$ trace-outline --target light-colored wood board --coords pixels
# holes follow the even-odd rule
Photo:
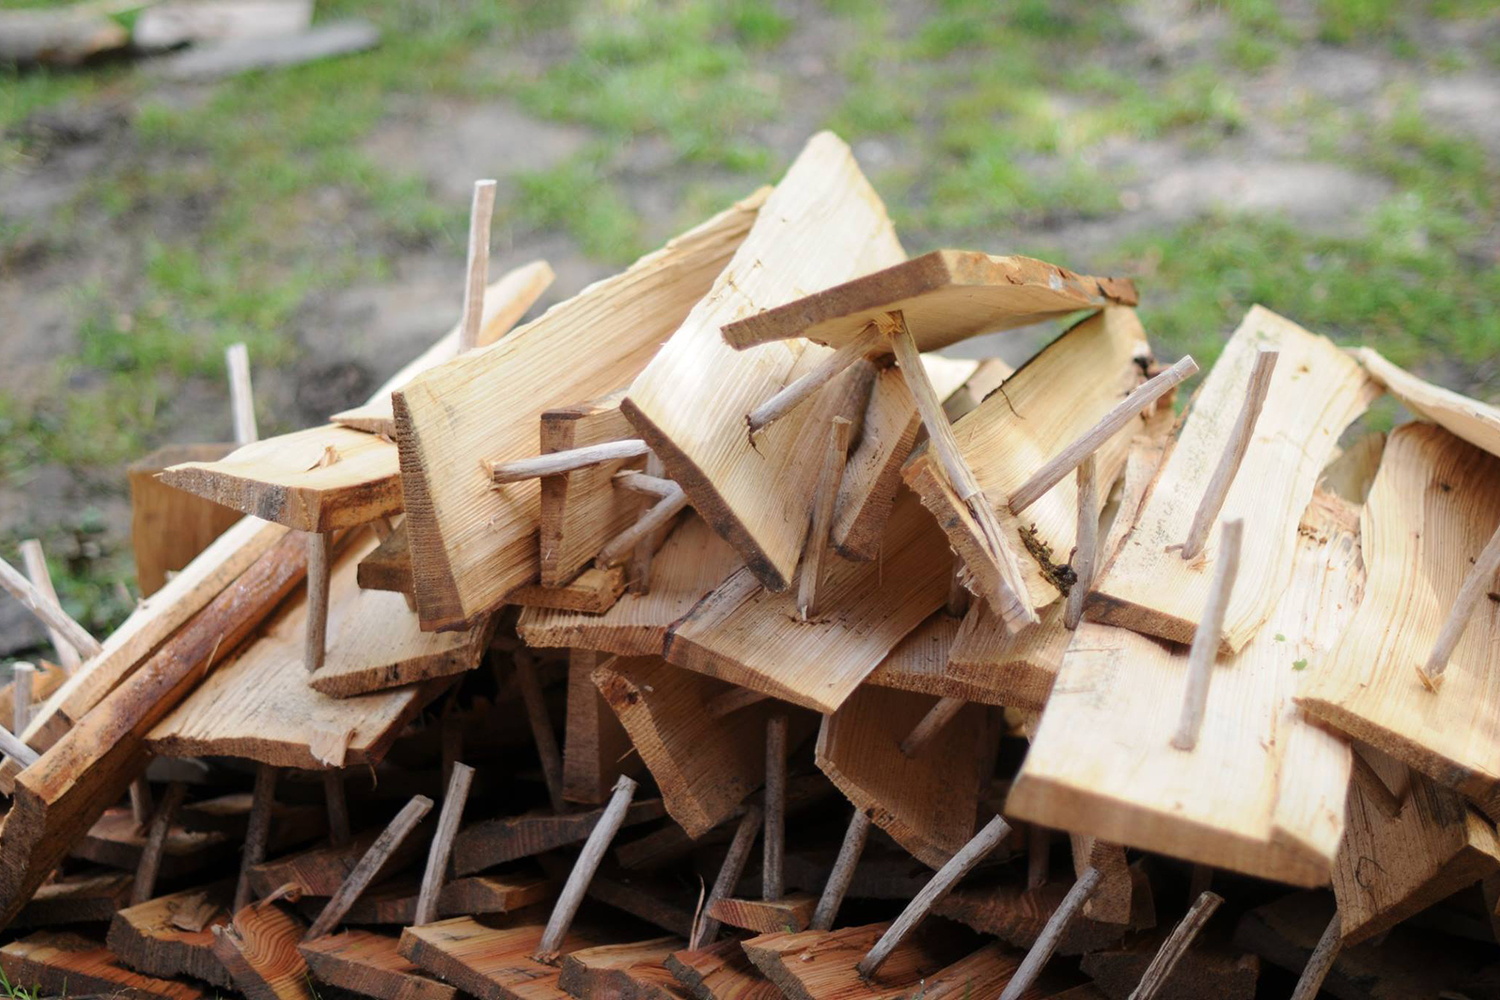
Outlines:
[[[306,683],[319,692],[340,699],[460,674],[478,667],[496,625],[493,616],[482,616],[469,631],[423,632],[403,596],[387,591],[360,588],[356,579],[354,591],[347,596],[341,625],[329,632],[332,637],[323,664],[306,678]]]
[[[236,448],[231,444],[186,444],[165,446],[128,465],[126,469],[131,498],[131,538],[138,583],[142,597],[150,597],[166,583],[168,573],[181,570],[216,538],[242,517],[238,511],[164,484],[156,478],[158,473],[171,466],[190,461],[211,462],[221,459]]]
[[[229,918],[228,906],[233,896],[233,882],[222,882],[206,888],[189,889],[160,896],[146,902],[120,910],[113,915],[106,942],[124,965],[143,974],[167,979],[186,976],[226,989],[233,988],[232,980],[222,964],[213,953],[214,927],[226,924]],[[217,905],[217,913],[199,930],[186,930],[176,924],[173,919],[181,911],[204,904],[206,899],[208,905]]]
[[[1214,669],[1203,732],[1194,751],[1171,747],[1187,670],[1187,650],[1122,628],[1085,621],[1074,634],[1030,750],[1010,794],[1006,811],[1021,819],[1235,871],[1306,886],[1326,884],[1343,825],[1343,803],[1351,768],[1347,743],[1303,720],[1292,701],[1309,665],[1324,662],[1357,608],[1363,584],[1354,515],[1345,502],[1319,493],[1301,523],[1292,569],[1279,601],[1259,633],[1234,657],[1221,657]]]
[[[111,951],[97,941],[69,932],[39,931],[0,947],[0,966],[9,982],[51,996],[96,994],[130,1000],[197,1000],[205,995],[205,991],[186,983],[141,975],[125,968]]]
[[[1133,906],[1134,880],[1122,847],[1091,836],[1076,833],[1069,836],[1075,878],[1081,879],[1090,868],[1097,870],[1101,876],[1098,887],[1085,902],[1078,914],[1102,922],[1116,924],[1130,924]]]
[[[748,930],[755,933],[794,932],[807,929],[818,901],[816,896],[805,892],[787,894],[775,901],[729,897],[714,901],[708,908],[708,915],[730,926]]]
[[[741,556],[754,574],[774,592],[784,589],[793,576],[803,544],[818,465],[794,447],[826,387],[751,440],[744,416],[829,352],[804,341],[769,343],[739,353],[723,341],[720,326],[797,298],[807,292],[902,261],[904,253],[879,198],[860,171],[846,143],[826,131],[812,137],[767,200],[749,235],[709,290],[631,386],[623,405],[626,415],[687,494],[694,508]]]
[[[1370,585],[1353,623],[1326,661],[1313,664],[1299,702],[1314,716],[1387,753],[1474,800],[1493,816],[1500,815],[1500,734],[1492,724],[1500,707],[1500,676],[1493,668],[1496,644],[1500,642],[1500,602],[1483,599],[1455,649],[1438,692],[1427,691],[1418,676],[1468,570],[1500,521],[1500,460],[1431,424],[1406,424],[1392,432],[1361,518],[1361,547]]]
[[[133,883],[133,874],[93,869],[74,875],[60,876],[41,886],[8,926],[12,929],[45,927],[51,928],[74,923],[95,923],[108,922],[116,912],[129,904]]]
[[[413,592],[407,531],[403,517],[394,527],[393,531],[360,561],[357,576],[358,585],[364,589],[390,591],[409,595]]]
[[[545,928],[543,923],[516,919],[492,927],[466,916],[404,930],[397,951],[425,971],[481,1000],[561,1000],[567,996],[558,986],[559,968],[532,960]],[[604,943],[593,933],[574,929],[564,940],[563,953]]]
[[[816,748],[816,764],[852,803],[915,857],[934,869],[940,868],[975,835],[981,793],[993,773],[1000,732],[997,718],[987,705],[967,704],[911,758],[901,752],[900,744],[937,701],[933,697],[865,684],[822,722]]]
[[[1440,425],[1455,435],[1492,454],[1500,455],[1500,408],[1425,381],[1389,362],[1373,348],[1362,347],[1354,350],[1353,354],[1370,374],[1393,394],[1415,415]]]
[[[433,978],[399,955],[397,936],[360,929],[347,929],[342,932],[299,943],[298,949],[314,978],[331,986],[381,1000],[458,1000],[459,994],[456,988]]]
[[[724,341],[739,349],[799,336],[836,348],[856,338],[870,324],[893,312],[902,311],[921,351],[935,351],[978,334],[1008,330],[1107,304],[1135,305],[1138,295],[1130,280],[1079,275],[1056,265],[1023,256],[993,256],[980,251],[936,250],[730,323],[723,330]]]
[[[735,938],[727,938],[695,950],[676,951],[665,960],[666,966],[695,1000],[780,1000],[782,995],[778,987],[760,974]]]
[[[661,655],[668,628],[743,565],[736,552],[701,519],[690,513],[675,527],[652,559],[649,588],[645,594],[626,593],[603,615],[525,607],[516,624],[520,636],[531,646],[584,648],[628,656]]]
[[[424,627],[452,626],[498,605],[509,591],[539,578],[539,483],[531,481],[494,487],[478,459],[509,461],[536,454],[539,415],[547,409],[597,397],[631,382],[709,288],[751,227],[764,196],[759,192],[673,240],[617,276],[598,282],[492,345],[426,371],[393,395],[416,592]]]
[[[746,567],[729,578],[669,631],[665,654],[669,662],[824,713],[834,711],[906,635],[946,602],[953,560],[938,528],[909,490],[901,492],[887,525],[884,558],[868,564],[835,560],[824,577],[820,616],[809,623],[798,620],[793,592],[768,592]]]
[[[591,674],[607,656],[592,650],[574,648],[569,654],[566,721],[563,754],[563,797],[569,801],[599,806],[606,801],[615,782],[622,773],[634,775],[644,766],[638,754],[631,753],[632,746],[630,738],[594,683]]]
[[[506,602],[520,606],[596,614],[602,614],[610,609],[624,592],[626,584],[626,571],[623,565],[610,567],[588,567],[571,580],[558,586],[537,584],[520,587],[510,593]]]
[[[277,903],[252,904],[239,910],[228,923],[214,929],[213,951],[228,972],[237,990],[248,1000],[315,1000],[307,965],[297,949],[305,929],[302,921]]]
[[[1188,417],[1148,493],[1133,529],[1101,572],[1084,610],[1089,619],[1128,627],[1180,643],[1190,642],[1205,602],[1217,558],[1217,532],[1211,537],[1203,556],[1187,562],[1173,547],[1184,540],[1188,525],[1233,430],[1254,360],[1261,347],[1280,350],[1280,359],[1252,439],[1220,512],[1221,520],[1243,519],[1247,544],[1226,616],[1221,651],[1239,651],[1256,633],[1285,591],[1294,558],[1299,521],[1324,467],[1334,456],[1339,436],[1381,391],[1349,356],[1326,339],[1310,333],[1258,305],[1248,313],[1196,393]]]
[[[506,862],[543,853],[585,841],[603,814],[603,807],[587,811],[558,814],[540,810],[516,816],[499,817],[474,823],[462,829],[455,840],[452,865],[456,874],[467,875]],[[631,802],[625,814],[625,825],[633,825],[661,818],[666,813],[660,798],[640,798]]]

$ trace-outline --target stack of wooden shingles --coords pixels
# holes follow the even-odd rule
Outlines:
[[[540,262],[485,285],[492,184],[477,185],[462,323],[359,407],[322,426],[256,443],[252,409],[236,407],[238,444],[149,457],[132,470],[144,602],[101,648],[61,612],[39,572],[3,580],[54,627],[58,652],[84,654],[10,687],[17,725],[0,778],[14,798],[0,834],[0,919],[29,933],[0,947],[0,966],[13,984],[186,1000],[213,989],[312,1000],[320,983],[387,1000],[619,998],[1256,996],[1284,979],[1302,997],[1491,996],[1500,881],[1500,684],[1489,672],[1500,637],[1500,412],[1418,381],[1367,350],[1353,355],[1257,306],[1177,418],[1173,391],[1197,366],[1155,364],[1129,282],[1086,277],[1032,259],[946,251],[907,260],[883,207],[841,140],[813,137],[784,178],[512,331],[552,278]],[[933,354],[965,337],[1083,314],[1021,369]],[[1357,431],[1384,385],[1419,419],[1384,435]]]

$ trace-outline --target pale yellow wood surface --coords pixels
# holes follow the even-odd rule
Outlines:
[[[768,592],[748,569],[739,570],[670,630],[665,653],[669,661],[824,713],[834,711],[905,636],[946,602],[953,560],[940,531],[912,493],[903,490],[887,523],[882,560],[860,563],[835,560],[824,578],[819,618],[809,622],[798,621],[794,592]]]
[[[424,632],[401,594],[383,590],[357,589],[346,601],[342,624],[328,632],[331,637],[323,665],[307,677],[307,683],[316,690],[334,697],[348,697],[462,673],[478,667],[494,627],[488,615],[468,631]]]
[[[1336,454],[1338,436],[1381,391],[1344,351],[1258,305],[1247,314],[1195,396],[1190,413],[1148,495],[1135,527],[1102,571],[1085,608],[1085,617],[1142,631],[1181,643],[1190,643],[1213,577],[1218,535],[1214,531],[1201,558],[1185,561],[1177,549],[1233,430],[1256,354],[1262,347],[1279,349],[1280,359],[1250,445],[1219,514],[1220,520],[1244,519],[1246,546],[1225,620],[1222,650],[1239,650],[1255,634],[1285,590],[1295,551],[1298,524],[1323,469]]]
[[[150,596],[165,584],[168,573],[180,570],[221,534],[241,518],[239,512],[164,484],[155,477],[161,470],[185,461],[216,461],[235,449],[227,444],[168,445],[130,464],[126,469],[130,487],[132,520],[131,538],[141,596]]]
[[[1315,665],[1300,701],[1309,712],[1480,803],[1493,816],[1500,814],[1500,671],[1495,670],[1495,651],[1500,641],[1500,602],[1482,599],[1451,658],[1440,689],[1434,694],[1423,687],[1416,670],[1424,663],[1469,568],[1500,522],[1500,460],[1431,424],[1416,423],[1399,426],[1388,438],[1381,464],[1363,512],[1361,543],[1370,583],[1356,619],[1326,663]]]
[[[609,610],[624,592],[626,585],[626,572],[623,566],[603,568],[595,566],[584,570],[568,583],[555,587],[532,584],[515,589],[507,597],[507,603],[528,607],[601,614]]]
[[[794,573],[803,544],[817,465],[805,466],[794,443],[822,391],[750,440],[744,416],[827,352],[802,340],[772,343],[739,353],[724,342],[719,327],[835,283],[898,262],[905,257],[881,201],[860,171],[847,145],[826,131],[813,137],[767,200],[753,229],[709,291],[631,386],[623,407],[627,415],[689,497],[694,508],[739,552],[751,570],[772,590],[783,590]]]
[[[1111,303],[1134,305],[1138,297],[1131,281],[1079,275],[1056,265],[1023,256],[994,256],[979,251],[937,250],[727,325],[723,331],[724,340],[738,349],[798,336],[837,348],[856,338],[872,322],[880,321],[890,312],[902,311],[921,351],[936,350],[981,333],[1007,330]]]
[[[1074,634],[1031,747],[1007,802],[1007,815],[1217,867],[1306,886],[1325,884],[1344,824],[1343,801],[1351,773],[1348,745],[1299,717],[1290,702],[1308,675],[1322,666],[1357,608],[1363,583],[1354,515],[1339,499],[1319,496],[1298,531],[1292,571],[1269,621],[1240,652],[1215,664],[1202,735],[1194,751],[1179,751],[1169,744],[1180,710],[1188,660],[1187,649],[1121,628],[1085,621]]]
[[[540,570],[538,531],[540,485],[533,481],[494,486],[478,460],[510,461],[536,454],[540,413],[610,392],[633,379],[711,286],[749,230],[764,196],[759,192],[637,261],[625,272],[595,284],[487,348],[469,353],[423,373],[394,395],[414,581],[424,628],[452,626],[501,603],[508,592],[537,578]]]
[[[1422,380],[1388,361],[1372,348],[1360,347],[1353,352],[1365,369],[1417,416],[1438,424],[1472,444],[1493,454],[1500,455],[1500,408],[1471,398]]]

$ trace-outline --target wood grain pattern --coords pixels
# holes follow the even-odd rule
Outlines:
[[[357,583],[363,589],[382,590],[412,595],[411,563],[404,517],[388,536],[360,561],[357,573]]]
[[[1195,944],[1184,953],[1158,991],[1151,994],[1152,1000],[1197,1000],[1209,996],[1225,1000],[1254,1000],[1261,964],[1258,956],[1230,946],[1227,941],[1211,938]],[[1134,938],[1114,948],[1084,956],[1082,970],[1096,981],[1105,996],[1121,1000],[1131,997],[1167,936],[1164,930],[1151,935]]]
[[[359,860],[379,836],[380,829],[367,829],[356,834],[349,843],[341,845],[322,845],[254,864],[248,871],[248,881],[255,897],[264,897],[289,884],[295,886],[297,894],[306,897],[330,897],[337,891]],[[422,846],[420,839],[401,843],[391,857],[387,870],[395,871],[422,856]]]
[[[157,475],[167,468],[185,462],[215,462],[235,449],[233,444],[186,444],[165,446],[126,466],[131,500],[131,539],[139,588],[142,597],[150,597],[166,583],[168,573],[182,569],[215,539],[243,516],[240,512],[158,481]]]
[[[1500,455],[1500,408],[1468,397],[1425,381],[1392,364],[1372,348],[1362,347],[1354,350],[1353,354],[1374,379],[1382,384],[1419,418],[1424,418],[1443,427],[1451,433],[1492,454]]]
[[[1001,872],[993,874],[977,874],[958,886],[932,909],[932,913],[961,922],[982,933],[994,935],[1010,945],[1021,948],[1031,947],[1071,886],[1071,880],[1052,879],[1032,889],[1027,888],[1024,873]],[[1091,952],[1120,942],[1128,931],[1152,927],[1155,922],[1154,906],[1148,881],[1138,864],[1131,869],[1136,886],[1133,895],[1134,912],[1128,925],[1101,922],[1082,916],[1070,923],[1058,945],[1057,954],[1074,955]]]
[[[298,949],[314,978],[323,983],[380,1000],[458,1000],[459,994],[457,989],[426,974],[397,952],[397,936],[360,929],[348,929],[343,932],[300,943]]]
[[[45,995],[62,996],[94,993],[126,1000],[198,1000],[206,994],[199,988],[185,983],[141,975],[125,968],[111,951],[96,941],[70,932],[40,931],[0,946],[0,966],[9,982]]]
[[[666,966],[695,1000],[780,1000],[782,994],[775,984],[761,975],[736,939],[729,938],[695,950],[676,951],[664,961]]]
[[[234,988],[226,968],[213,953],[214,928],[227,924],[234,883],[225,880],[208,887],[190,889],[164,895],[113,913],[106,943],[124,965],[142,974],[168,979],[186,976],[226,989]],[[206,926],[196,930],[183,930],[174,920],[180,912],[204,904],[216,910]]]
[[[213,953],[223,964],[238,991],[249,1000],[314,1000],[308,968],[297,949],[304,927],[302,921],[278,904],[251,904],[238,911],[229,922],[214,929]]]
[[[112,872],[101,869],[92,869],[75,875],[62,875],[41,886],[8,926],[14,929],[41,927],[51,928],[72,923],[107,923],[116,912],[128,905],[134,876],[127,872]]]
[[[1299,518],[1311,499],[1318,476],[1335,455],[1338,436],[1377,396],[1379,388],[1340,348],[1263,308],[1254,306],[1246,316],[1196,394],[1184,426],[1153,483],[1133,529],[1104,568],[1084,610],[1087,619],[1120,625],[1183,644],[1191,641],[1213,575],[1218,543],[1211,541],[1202,558],[1187,561],[1171,546],[1181,543],[1189,521],[1233,430],[1250,373],[1261,347],[1279,348],[1280,360],[1251,443],[1220,512],[1221,520],[1244,519],[1246,537],[1254,540],[1240,569],[1226,619],[1221,652],[1238,651],[1254,636],[1284,593],[1295,555]]]
[[[644,766],[639,755],[630,753],[631,739],[594,682],[591,674],[607,657],[593,650],[575,649],[569,652],[567,709],[563,755],[563,797],[569,801],[595,805],[603,804],[616,780],[621,773],[635,774]]]
[[[588,567],[572,580],[560,586],[528,585],[516,589],[507,596],[507,603],[521,606],[587,613],[597,615],[608,611],[625,591],[627,572],[624,566],[617,565],[612,567]]]
[[[518,816],[502,817],[474,823],[460,831],[454,846],[453,867],[458,875],[470,874],[502,863],[538,854],[585,841],[605,811],[601,809],[557,815],[546,811],[536,811]],[[632,825],[658,819],[666,813],[660,798],[646,798],[633,801],[625,815],[625,825]]]
[[[69,850],[70,856],[132,871],[137,870],[147,843],[146,830],[136,822],[130,807],[110,807]],[[166,877],[173,878],[199,870],[231,854],[231,846],[226,835],[217,831],[191,831],[175,824],[165,837],[159,871]]]
[[[731,897],[715,900],[708,908],[709,915],[725,924],[757,933],[794,932],[808,929],[818,898],[808,893],[789,893],[774,901]]]
[[[666,957],[683,946],[682,939],[669,936],[625,944],[599,946],[574,951],[562,959],[559,987],[577,1000],[687,1000],[689,993],[662,964]]]
[[[404,930],[397,951],[424,970],[480,1000],[560,1000],[567,995],[557,986],[561,969],[531,959],[545,929],[539,921],[506,921],[492,927],[467,916]],[[567,952],[604,943],[591,932],[574,930],[567,938],[562,949]]]
[[[1363,585],[1353,514],[1343,501],[1320,494],[1302,520],[1289,581],[1263,629],[1234,657],[1221,657],[1209,696],[1207,721],[1196,749],[1185,753],[1168,744],[1180,703],[1162,693],[1182,690],[1187,651],[1122,628],[1085,622],[1074,635],[1032,746],[1009,797],[1007,809],[1019,818],[1207,864],[1302,885],[1325,884],[1343,827],[1350,763],[1347,743],[1303,719],[1293,701],[1308,663],[1323,663],[1357,608]]]
[[[712,286],[630,388],[623,405],[627,417],[687,493],[694,508],[739,553],[754,574],[773,592],[787,587],[802,549],[817,468],[793,447],[824,389],[750,441],[743,417],[829,352],[804,341],[765,344],[740,353],[723,342],[720,326],[800,297],[808,292],[900,261],[905,257],[883,206],[843,141],[827,132],[813,136],[768,198],[753,228]]]
[[[306,683],[315,690],[335,698],[346,698],[463,673],[478,667],[496,625],[493,616],[481,616],[470,630],[435,633],[424,632],[402,596],[385,591],[360,588],[356,578],[354,591],[346,597],[341,624],[330,630],[331,641],[322,666],[306,678]]]
[[[499,604],[510,591],[539,577],[539,486],[535,481],[493,488],[476,458],[504,461],[536,454],[538,418],[543,411],[614,391],[634,378],[707,290],[749,230],[764,195],[757,193],[637,261],[625,272],[595,284],[492,345],[428,370],[393,395],[414,576],[424,628],[451,627]]]
[[[1500,460],[1430,424],[1407,424],[1392,432],[1361,518],[1361,545],[1370,583],[1356,618],[1326,661],[1315,666],[1299,701],[1308,712],[1475,800],[1492,815],[1500,815],[1500,736],[1490,722],[1500,707],[1500,677],[1490,667],[1500,632],[1500,603],[1483,600],[1454,651],[1439,692],[1425,690],[1418,674],[1469,568],[1500,522],[1500,509],[1493,500],[1500,488]]]

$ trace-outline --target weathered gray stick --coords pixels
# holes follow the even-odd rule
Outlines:
[[[1291,1000],[1313,1000],[1318,994],[1341,949],[1342,943],[1340,914],[1336,911],[1311,954],[1295,987]]]
[[[445,880],[453,846],[472,781],[474,768],[456,761],[445,795],[436,830],[431,845],[419,892],[413,926],[419,926],[436,920],[439,896]]]
[[[656,503],[631,526],[623,531],[604,546],[595,558],[598,565],[606,568],[624,562],[642,539],[663,526],[685,508],[688,502],[685,492],[674,483],[674,491]]]
[[[493,178],[475,181],[471,206],[465,288],[458,349],[459,353],[467,352],[477,346],[482,323],[485,286],[487,282],[490,237],[497,183]]]
[[[846,417],[833,417],[827,448],[816,489],[810,532],[804,549],[802,569],[799,581],[798,606],[800,618],[806,622],[817,615],[821,586],[828,558],[828,543],[833,524],[837,498],[845,468],[852,424]]]
[[[0,725],[0,752],[14,759],[23,768],[28,767],[38,759],[40,755],[33,749],[4,727]]]
[[[610,844],[623,823],[626,813],[638,784],[627,776],[622,775],[614,787],[611,798],[600,819],[591,832],[556,902],[534,957],[536,961],[550,963],[554,962],[590,883]]]
[[[535,661],[525,649],[517,649],[513,655],[516,680],[521,693],[541,764],[553,813],[561,814],[567,809],[563,793],[563,765],[552,723],[546,707]]]
[[[923,746],[939,733],[968,703],[962,698],[944,697],[937,701],[899,745],[900,752],[909,759],[919,754]]]
[[[37,590],[54,606],[61,607],[53,584],[40,541],[36,539],[26,539],[19,546],[25,573]],[[49,638],[60,664],[69,675],[82,664],[79,653],[59,630],[47,625]]]
[[[1197,936],[1224,899],[1214,893],[1206,891],[1199,895],[1186,915],[1176,926],[1151,961],[1137,986],[1127,1000],[1154,1000],[1182,957],[1191,946]]]
[[[777,713],[768,717],[766,731],[765,798],[764,808],[765,820],[762,848],[763,859],[762,898],[767,901],[779,901],[784,893],[784,861],[787,739],[788,719],[785,714]]]
[[[234,439],[237,445],[242,446],[259,440],[255,414],[247,347],[244,343],[235,343],[226,348],[226,364],[228,371]]]
[[[488,459],[484,464],[489,471],[492,482],[498,485],[562,474],[606,462],[632,458],[646,454],[650,450],[645,441],[640,439],[624,439],[559,451],[508,462],[496,462]]]
[[[870,815],[861,809],[856,809],[847,828],[838,854],[816,908],[810,925],[811,929],[825,931],[831,930],[838,911],[850,885],[869,834],[871,823]]]
[[[1076,547],[1073,563],[1076,578],[1069,592],[1064,613],[1064,626],[1070,630],[1076,629],[1081,619],[1084,603],[1093,579],[1097,555],[1099,519],[1099,506],[1095,456],[1092,452],[1077,466],[1077,514]]]
[[[1013,976],[1000,995],[1000,1000],[1018,1000],[1035,982],[1042,970],[1055,952],[1068,926],[1097,889],[1102,879],[1102,874],[1097,868],[1089,867],[1076,881],[1045,925]]]
[[[1185,692],[1178,729],[1171,740],[1171,745],[1180,750],[1192,750],[1196,745],[1202,725],[1215,661],[1218,654],[1223,623],[1238,569],[1243,531],[1243,520],[1224,522],[1221,529],[1215,574],[1190,648]]]
[[[860,359],[882,347],[882,335],[877,325],[872,323],[857,337],[831,353],[811,371],[785,386],[746,416],[751,438],[771,423],[788,413],[804,400]]]
[[[703,906],[702,915],[689,946],[693,950],[712,944],[717,937],[721,922],[709,916],[714,903],[733,894],[746,866],[751,849],[763,822],[763,809],[758,805],[752,803],[746,807],[712,888]]]
[[[0,558],[0,585],[23,605],[48,629],[53,629],[85,659],[91,659],[101,653],[102,647],[85,629],[64,612],[60,606],[6,561]]]
[[[185,782],[175,781],[170,783],[151,821],[147,838],[140,857],[132,886],[131,905],[138,905],[154,898],[156,882],[167,836],[176,814],[184,799],[187,788]]]
[[[1425,664],[1417,671],[1424,685],[1433,692],[1439,688],[1448,663],[1482,597],[1488,592],[1500,566],[1500,528],[1497,528],[1467,574]]]
[[[251,901],[250,869],[264,861],[278,773],[278,769],[263,763],[257,766],[251,809],[247,819],[247,826],[243,848],[241,867],[234,897],[233,912],[238,912]]]
[[[326,652],[326,639],[333,536],[331,532],[321,533],[311,532],[306,534],[307,548],[306,633],[304,653],[304,666],[309,673],[322,667]]]
[[[433,804],[431,799],[418,794],[408,802],[365,852],[327,903],[304,937],[306,941],[314,940],[332,931],[377,875],[387,860],[412,832],[431,809]]]
[[[674,480],[664,477],[664,469],[660,472],[651,472],[654,463],[660,468],[658,459],[653,455],[647,459],[647,471],[624,470],[615,474],[612,478],[612,482],[629,491],[660,499],[674,495],[677,485]]]

